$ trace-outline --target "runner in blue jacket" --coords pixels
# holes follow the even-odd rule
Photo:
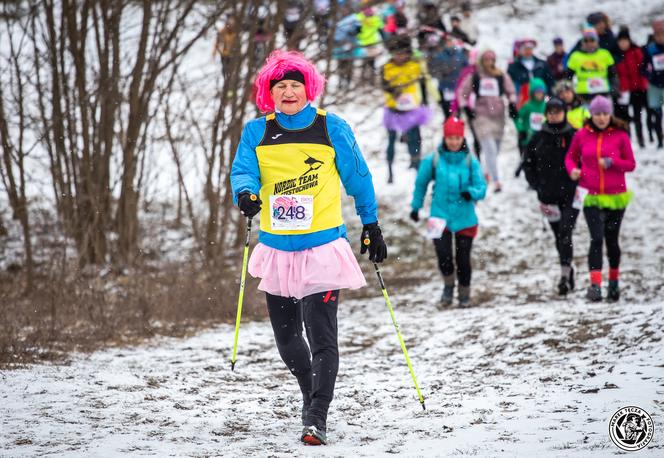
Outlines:
[[[458,298],[460,307],[470,306],[471,254],[472,242],[478,231],[478,220],[475,211],[475,203],[485,197],[487,186],[478,160],[469,152],[464,137],[464,122],[458,118],[449,117],[444,126],[444,140],[437,150],[423,159],[419,168],[411,205],[411,219],[419,222],[419,211],[422,207],[429,183],[434,180],[432,203],[428,225],[429,237],[433,238],[441,272],[444,280],[444,286],[441,303],[444,307],[452,304],[455,284],[455,265],[453,257],[452,242],[453,237],[456,245],[456,271],[459,285]],[[445,224],[444,231],[440,220],[444,220]]]

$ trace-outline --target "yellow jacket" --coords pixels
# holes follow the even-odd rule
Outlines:
[[[426,73],[419,61],[411,60],[402,65],[397,65],[391,61],[383,66],[382,71],[383,86],[385,98],[385,104],[389,108],[401,111],[409,111],[422,105],[423,101],[422,87],[421,83],[426,80]]]

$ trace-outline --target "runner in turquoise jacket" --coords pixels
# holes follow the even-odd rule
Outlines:
[[[430,216],[446,219],[448,230],[455,232],[477,225],[478,221],[475,211],[475,202],[485,197],[487,186],[478,160],[468,150],[464,144],[464,152],[451,152],[444,150],[441,143],[436,153],[429,154],[421,162],[416,180],[411,206],[413,210],[421,210],[430,180],[434,180],[431,209]],[[461,197],[461,192],[468,192],[472,199],[468,201]],[[433,162],[437,154],[439,158],[435,170],[435,179]]]

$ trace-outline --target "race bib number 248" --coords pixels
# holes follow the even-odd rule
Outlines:
[[[270,198],[270,217],[272,230],[303,230],[310,229],[313,218],[313,201],[314,197],[310,195],[272,195]]]

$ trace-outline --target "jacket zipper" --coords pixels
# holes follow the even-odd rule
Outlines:
[[[600,132],[598,137],[597,144],[597,148],[596,152],[597,156],[599,173],[599,194],[604,194],[604,170],[599,162],[602,157],[601,154],[602,141],[603,137],[603,132]]]

